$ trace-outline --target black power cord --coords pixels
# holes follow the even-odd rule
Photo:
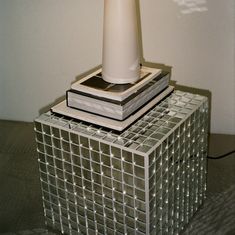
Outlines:
[[[225,158],[229,156],[234,153],[235,153],[235,150],[233,150],[229,152],[222,155],[216,157],[208,156],[207,157],[208,159],[217,160]]]

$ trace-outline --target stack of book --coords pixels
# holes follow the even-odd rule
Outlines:
[[[90,122],[104,126],[111,121],[106,119],[110,119],[116,122],[122,124],[125,122],[125,127],[132,122],[144,114],[149,109],[162,99],[173,91],[173,88],[169,86],[170,74],[161,70],[147,67],[142,67],[141,70],[140,78],[137,83],[129,84],[114,84],[106,82],[102,78],[102,70],[100,69],[74,83],[66,93],[66,102],[63,102],[63,108],[61,105],[53,107],[51,111],[82,120],[87,121],[87,117]]]

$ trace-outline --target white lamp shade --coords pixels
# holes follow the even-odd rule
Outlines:
[[[104,19],[103,48],[102,71],[103,79],[108,82],[118,84],[133,83],[137,81],[140,77],[140,60],[139,55],[138,36],[137,17],[136,4],[136,0],[104,0]]]

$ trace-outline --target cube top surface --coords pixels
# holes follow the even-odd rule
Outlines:
[[[124,131],[118,132],[88,123],[53,114],[49,112],[42,115],[35,120],[35,128],[37,132],[37,122],[50,126],[55,126],[62,130],[81,135],[88,138],[101,142],[144,156],[149,154],[155,148],[159,145],[172,133],[181,125],[181,123],[190,118],[196,119],[197,112],[208,112],[207,107],[207,98],[202,96],[180,91],[176,91],[153,108],[130,127]],[[193,112],[195,112],[195,116],[190,117]],[[187,125],[189,125],[192,120],[188,120]]]

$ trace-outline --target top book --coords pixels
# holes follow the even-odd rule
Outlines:
[[[158,75],[162,72],[161,71],[160,69],[151,68],[147,67],[141,67],[140,74],[140,79],[135,83],[121,84],[117,84],[109,83],[103,80],[102,77],[102,69],[98,69],[98,70],[81,79],[73,84],[72,83],[71,89],[77,91],[101,97],[118,101],[122,101],[124,100],[140,89],[152,80]]]

